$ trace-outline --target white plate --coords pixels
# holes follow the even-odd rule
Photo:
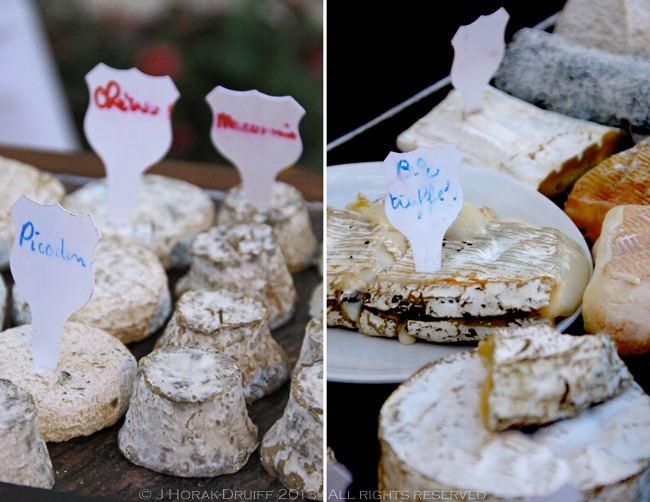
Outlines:
[[[459,351],[471,349],[476,345],[450,345],[419,342],[410,346],[401,345],[397,340],[365,336],[351,330],[327,327],[327,377],[329,381],[352,383],[401,383],[424,365]],[[567,215],[549,199],[514,179],[495,172],[462,165],[460,175],[465,200],[477,206],[486,206],[495,210],[500,217],[515,217],[540,226],[553,227],[563,232],[580,244],[593,269],[590,251],[580,232]],[[357,192],[363,192],[371,201],[385,195],[385,182],[379,166],[381,161],[333,166],[327,169],[327,204],[342,210],[348,202],[355,200]],[[564,332],[581,313],[581,307],[576,313],[558,323],[557,329]]]

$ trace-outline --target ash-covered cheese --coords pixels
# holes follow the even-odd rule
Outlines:
[[[287,488],[298,491],[303,497],[315,500],[323,500],[323,361],[319,360],[309,365],[304,365],[299,369],[292,382],[291,394],[283,415],[265,435],[260,448],[260,456],[264,467],[269,474],[278,478]]]
[[[167,347],[155,351],[143,358],[140,362],[130,408],[118,436],[118,448],[129,461],[160,473],[185,477],[206,477],[237,472],[245,465],[250,455],[257,447],[257,428],[248,417],[243,392],[241,371],[230,357],[213,349],[201,347]]]
[[[321,312],[311,319],[307,325],[299,358],[294,370],[294,374],[299,370],[301,366],[312,363],[320,359],[323,359],[323,316]]]
[[[302,194],[294,187],[282,182],[275,182],[273,188],[271,207],[267,209],[259,208],[246,202],[245,196],[241,185],[228,191],[217,216],[217,224],[228,226],[243,223],[262,223],[270,225],[287,263],[290,273],[298,272],[310,266],[318,245],[317,240],[312,229],[308,211]]]
[[[50,489],[55,483],[52,465],[46,445],[40,430],[36,407],[32,397],[29,393],[22,390],[8,380],[0,379],[0,482]]]
[[[171,314],[171,296],[169,291],[167,275],[158,258],[152,251],[135,244],[122,244],[112,241],[102,241],[96,247],[93,262],[95,285],[91,299],[85,307],[70,316],[69,321],[96,327],[112,335],[125,344],[142,340],[160,329]],[[11,316],[14,323],[20,325],[32,322],[30,307],[15,283],[12,290]]]
[[[135,358],[120,341],[99,329],[76,323],[67,322],[64,327],[56,371],[37,367],[33,364],[31,355],[32,343],[32,325],[25,325],[0,332],[0,377],[11,381],[32,395],[36,404],[41,430],[46,441],[61,442],[74,437],[89,435],[113,424],[125,413],[129,403],[137,366]]]
[[[485,409],[488,428],[497,432],[515,426],[541,425],[576,415],[591,405],[605,401],[619,394],[633,381],[633,377],[618,355],[615,342],[606,334],[575,336],[562,334],[547,326],[536,326],[527,328],[498,330],[478,348],[489,373],[484,390]]]
[[[269,330],[267,310],[262,303],[243,294],[222,289],[214,291],[190,291],[182,295],[176,305],[175,311],[163,334],[156,343],[156,348],[172,346],[197,346],[211,348],[223,352],[232,358],[242,372],[244,394],[247,404],[277,390],[290,377],[290,365],[284,350],[272,337]]]
[[[379,471],[379,491],[397,490],[415,500],[417,491],[446,490],[473,490],[483,492],[484,500],[509,502],[550,495],[568,483],[580,491],[581,501],[597,501],[601,502],[644,500],[650,492],[650,398],[635,382],[614,398],[583,411],[577,416],[526,432],[514,429],[501,432],[492,432],[487,429],[481,411],[482,386],[488,375],[477,351],[461,353],[426,366],[398,388],[383,405],[380,416],[379,435],[382,452]]]
[[[194,236],[199,232],[206,230],[212,226],[215,216],[214,204],[207,194],[200,188],[184,181],[157,175],[144,175],[141,180],[128,224],[114,228],[110,223],[108,212],[108,194],[105,179],[94,181],[66,196],[62,205],[69,211],[79,215],[91,214],[104,239],[114,239],[125,242],[138,243],[155,252],[166,269],[187,267],[190,261],[189,247]]]
[[[436,148],[452,143],[463,153],[463,163],[470,166],[483,168],[510,176],[549,197],[553,197],[566,190],[586,171],[622,148],[624,133],[620,130],[576,119],[541,109],[489,86],[486,90],[482,109],[469,115],[464,112],[464,99],[460,91],[452,90],[442,102],[397,138],[397,145],[403,151],[410,151],[419,147]]]
[[[65,195],[65,188],[55,177],[32,166],[8,158],[0,157],[0,178],[3,182],[0,186],[0,270],[9,269],[9,258],[15,235],[15,228],[13,218],[10,211],[11,207],[22,195],[26,195],[33,200],[41,204],[51,204],[60,203]]]
[[[230,227],[218,226],[197,235],[191,246],[192,264],[188,274],[177,283],[176,295],[180,297],[185,291],[226,289],[242,292],[262,302],[268,310],[270,327],[273,329],[288,322],[295,310],[297,296],[291,275],[288,270],[284,257],[277,244],[271,226],[264,224],[241,224]]]
[[[635,56],[616,54],[601,49],[585,47],[562,36],[534,29],[524,28],[515,34],[507,49],[501,65],[494,78],[495,87],[542,108],[578,118],[616,127],[627,128],[631,125],[635,132],[650,131],[650,61]]]

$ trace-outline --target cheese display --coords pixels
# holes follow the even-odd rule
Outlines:
[[[564,206],[565,211],[577,226],[591,242],[595,243],[600,235],[602,224],[608,211],[614,207],[625,204],[636,204],[645,205],[650,204],[650,140],[646,139],[630,149],[612,156],[581,177],[573,188]]]
[[[218,226],[197,235],[191,246],[192,263],[189,272],[177,283],[175,292],[177,297],[190,290],[214,290],[223,288],[244,293],[263,303],[268,310],[270,327],[273,329],[286,323],[293,316],[297,299],[292,277],[288,269],[282,253],[273,235],[272,227],[265,224],[241,224],[230,227]]]
[[[583,315],[585,330],[590,333],[608,332],[616,341],[619,353],[623,355],[644,354],[650,350],[650,206],[626,205],[613,208],[606,215],[599,240],[594,248],[595,260],[594,274],[585,291],[583,301]]]
[[[553,33],[561,35],[585,46],[598,48],[622,54],[634,54],[650,58],[650,4],[643,0],[568,0],[555,22]]]
[[[214,291],[190,291],[183,294],[176,304],[174,313],[163,334],[156,343],[156,348],[175,346],[191,347],[195,346],[211,348],[225,353],[233,359],[241,371],[244,396],[247,404],[277,390],[290,377],[290,365],[283,349],[272,337],[269,330],[267,310],[262,303],[243,294],[221,289]]]
[[[55,483],[53,470],[47,447],[40,430],[36,407],[33,398],[29,393],[22,390],[8,380],[0,379],[0,482],[50,489]]]
[[[272,227],[276,239],[283,253],[290,272],[298,272],[310,266],[318,244],[317,240],[312,229],[305,201],[300,192],[292,186],[282,182],[274,182],[273,191],[270,209],[264,210],[246,202],[244,193],[241,185],[229,190],[221,205],[217,218],[217,224],[228,226],[243,223],[265,223]]]
[[[9,380],[34,397],[42,434],[46,441],[61,442],[74,437],[88,435],[113,424],[125,413],[129,403],[137,366],[135,358],[120,341],[99,329],[69,321],[64,327],[57,367],[54,371],[36,367],[31,360],[32,334],[31,324],[2,331],[0,337],[0,378]]]
[[[650,61],[629,55],[621,55],[600,49],[585,47],[561,36],[534,29],[524,28],[516,33],[508,46],[500,68],[494,77],[495,86],[512,95],[542,108],[578,118],[616,127],[631,128],[634,132],[650,131]]]
[[[382,406],[379,423],[379,437],[381,445],[381,458],[379,470],[379,491],[398,490],[404,499],[407,492],[411,499],[417,499],[416,493],[435,490],[473,490],[482,492],[485,500],[498,501],[526,500],[533,497],[549,496],[567,484],[579,490],[582,501],[645,501],[650,491],[650,399],[636,383],[632,383],[616,397],[583,411],[577,416],[526,432],[516,429],[493,433],[486,428],[481,409],[482,388],[489,374],[476,351],[467,351],[433,363],[423,368],[398,388]]]
[[[321,312],[310,320],[306,328],[299,358],[294,370],[294,375],[303,365],[310,364],[316,361],[323,358],[323,316]]]
[[[615,342],[606,334],[580,336],[564,335],[547,326],[531,326],[526,328],[497,330],[487,341],[479,343],[479,352],[488,371],[488,377],[483,389],[482,404],[488,428],[493,431],[500,431],[514,426],[518,427],[546,424],[564,418],[573,417],[591,405],[605,401],[619,394],[633,381],[633,377],[618,355]]]
[[[84,308],[72,314],[69,320],[98,328],[114,336],[125,344],[141,340],[152,334],[162,327],[171,313],[171,296],[169,291],[167,275],[158,258],[152,251],[135,244],[123,244],[102,240],[96,247],[93,262],[95,286],[91,300]],[[23,295],[14,284],[12,292],[11,315],[15,325],[31,323],[31,311]]]
[[[154,251],[166,269],[187,267],[189,263],[189,247],[193,238],[197,233],[208,229],[213,224],[215,216],[214,204],[205,191],[184,181],[157,175],[144,175],[141,180],[128,226],[114,227],[109,223],[108,210],[108,194],[105,180],[92,181],[64,198],[63,206],[70,212],[81,215],[91,214],[102,235],[104,240],[115,239],[125,242],[136,242]]]
[[[0,329],[5,326],[9,311],[8,298],[8,290],[4,279],[0,274]]]
[[[264,467],[269,474],[277,477],[289,490],[297,490],[303,497],[315,500],[323,500],[323,364],[321,359],[309,365],[303,365],[294,376],[291,387],[291,394],[283,415],[264,436],[260,448],[260,456]]]
[[[565,191],[586,171],[628,144],[625,133],[620,130],[542,110],[528,103],[489,86],[486,90],[482,109],[467,116],[464,111],[464,99],[461,91],[453,90],[428,114],[398,136],[397,145],[403,151],[411,151],[419,147],[436,148],[452,143],[463,153],[463,164],[483,168],[513,177],[550,198]]]
[[[34,167],[8,158],[0,157],[0,178],[2,182],[0,189],[0,270],[8,269],[9,263],[9,258],[15,235],[15,229],[13,220],[10,210],[11,206],[24,194],[36,202],[43,204],[53,204],[61,202],[65,194],[65,190],[62,184],[53,176]]]
[[[160,473],[186,477],[205,477],[236,472],[245,465],[250,455],[257,447],[257,428],[248,417],[243,391],[241,371],[230,357],[213,349],[201,347],[168,347],[155,351],[141,360],[129,410],[118,437],[118,448],[129,461]]]
[[[366,335],[398,338],[404,343],[411,343],[417,338],[437,342],[477,341],[484,339],[497,328],[543,323],[553,325],[557,318],[571,315],[580,305],[583,291],[589,279],[590,266],[579,245],[556,229],[536,227],[508,220],[501,220],[489,209],[478,209],[466,204],[458,220],[450,227],[443,242],[442,269],[434,273],[416,273],[411,251],[404,237],[385,223],[376,224],[356,211],[328,209],[327,325],[353,328]],[[373,205],[380,207],[384,204],[380,202]]]

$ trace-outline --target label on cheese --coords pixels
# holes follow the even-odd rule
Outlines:
[[[408,238],[412,248],[415,268],[419,272],[435,272],[441,269],[441,259],[442,241],[446,231],[461,212],[463,205],[463,195],[459,177],[459,169],[463,155],[453,144],[434,149],[421,147],[411,152],[400,154],[391,151],[381,166],[387,183],[385,206],[386,215],[393,226]]]
[[[292,97],[272,97],[254,90],[242,92],[234,91],[218,86],[206,96],[206,100],[212,110],[214,119],[211,134],[212,143],[220,153],[234,164],[239,171],[247,203],[263,208],[270,207],[274,180],[279,172],[295,163],[302,153],[303,147],[298,128],[305,111]]]
[[[16,231],[10,258],[11,273],[18,287],[26,299],[32,313],[33,335],[32,357],[35,365],[52,370],[56,369],[63,326],[71,314],[85,306],[90,299],[94,288],[94,278],[92,265],[94,248],[102,237],[91,216],[78,216],[68,212],[59,205],[41,205],[23,195],[11,208]]]
[[[90,92],[90,101],[84,121],[84,131],[89,144],[104,163],[107,178],[109,219],[114,226],[127,225],[134,203],[140,178],[144,171],[161,160],[170,149],[172,141],[171,111],[180,94],[169,76],[157,77],[146,75],[137,69],[119,70],[100,63],[84,77]]]
[[[508,12],[502,7],[494,13],[488,16],[481,16],[472,24],[460,27],[452,39],[451,43],[454,49],[454,58],[451,70],[451,81],[453,86],[463,94],[465,101],[465,113],[470,114],[481,109],[483,102],[485,90],[491,78],[498,68],[504,56],[506,44],[504,40],[505,30],[509,17]]]

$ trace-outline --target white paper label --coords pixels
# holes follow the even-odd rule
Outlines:
[[[459,178],[459,169],[463,155],[454,145],[450,144],[444,147],[430,149],[422,147],[410,152],[401,154],[391,152],[381,165],[387,184],[385,211],[390,223],[398,230],[407,237],[413,251],[415,269],[419,272],[435,272],[441,269],[441,252],[443,238],[448,228],[459,215],[463,205],[463,195]]]
[[[454,58],[451,70],[451,81],[453,86],[463,94],[465,101],[465,113],[469,114],[480,110],[482,106],[486,87],[495,72],[498,68],[505,54],[505,46],[504,35],[509,16],[508,12],[502,7],[494,13],[488,16],[481,16],[473,23],[458,29],[451,42],[454,49]]]
[[[90,94],[90,102],[84,121],[84,129],[88,142],[105,165],[108,189],[108,209],[111,223],[116,226],[127,224],[133,207],[141,175],[147,169],[161,160],[171,148],[172,140],[171,111],[180,94],[169,76],[157,77],[146,75],[135,68],[127,70],[118,70],[101,63],[92,70],[85,77]]]
[[[41,205],[23,195],[11,208],[16,232],[10,258],[10,265],[12,276],[29,305],[32,314],[33,334],[32,358],[35,365],[52,370],[56,369],[63,326],[71,314],[80,309],[90,300],[95,285],[92,265],[94,248],[102,237],[91,216],[78,216],[68,212],[59,205]]]
[[[305,111],[291,96],[275,97],[266,95],[255,90],[242,92],[234,91],[218,86],[205,97],[212,111],[214,120],[211,130],[212,142],[218,151],[235,165],[240,175],[246,200],[250,204],[265,208],[270,207],[274,181],[279,172],[295,163],[302,153],[303,147],[298,128]]]

